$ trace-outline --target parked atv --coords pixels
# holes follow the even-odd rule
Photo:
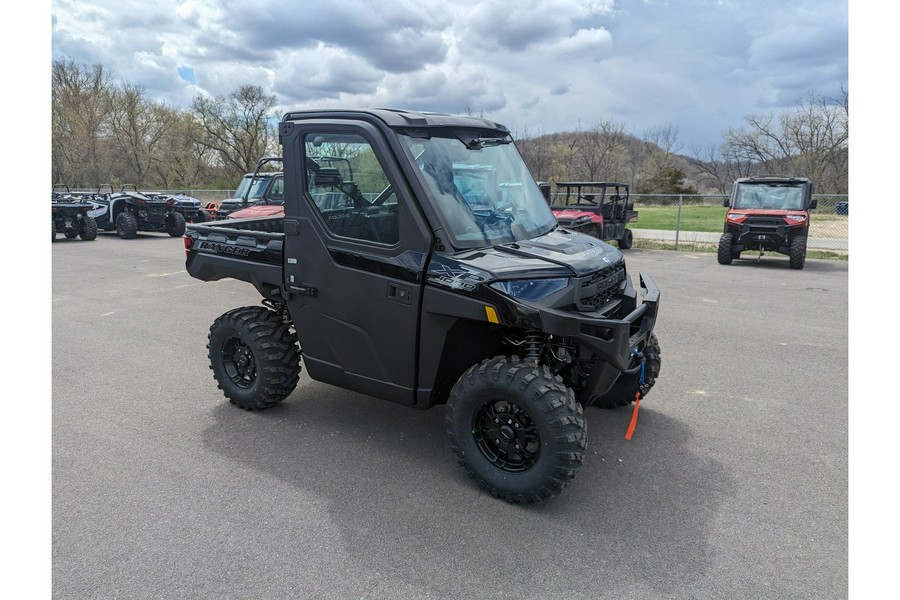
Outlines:
[[[628,223],[637,222],[638,212],[633,209],[633,202],[629,194],[629,184],[612,182],[560,182],[556,184],[557,193],[551,204],[551,210],[561,226],[567,229],[591,235],[605,241],[616,240],[620,249],[630,249],[633,244],[633,232],[626,227]],[[542,189],[549,201],[549,186],[544,185]]]
[[[121,239],[134,239],[138,231],[147,232],[164,232],[173,237],[181,237],[185,231],[186,222],[184,216],[175,209],[176,201],[170,197],[148,196],[135,191],[123,190],[115,193],[109,183],[99,187],[96,201],[100,205],[96,219],[99,228],[108,231],[115,230]],[[108,186],[109,192],[102,192]]]
[[[51,195],[52,221],[52,241],[56,241],[56,236],[61,233],[68,239],[79,237],[85,241],[95,240],[97,236],[97,222],[88,214],[95,206],[86,199],[77,195],[73,195],[66,186],[54,185]]]
[[[136,187],[132,186],[134,192],[140,193],[151,198],[155,201],[165,201],[171,198],[174,202],[174,210],[182,215],[186,222],[197,223],[204,223],[212,220],[212,217],[208,211],[201,207],[201,201],[182,192],[175,194],[169,194],[161,192],[151,192],[145,191],[139,192]]]
[[[810,210],[816,208],[817,202],[812,196],[813,185],[809,179],[793,177],[752,177],[739,179],[734,184],[731,198],[724,201],[724,206],[729,207],[726,217],[724,232],[719,241],[717,259],[720,264],[727,265],[740,258],[743,251],[759,251],[758,261],[766,250],[789,255],[789,268],[802,269],[805,264],[810,217]]]

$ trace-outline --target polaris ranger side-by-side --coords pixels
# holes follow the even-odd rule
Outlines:
[[[283,161],[280,157],[268,157],[261,160],[255,172],[246,174],[242,179],[235,193],[235,197],[217,202],[211,202],[206,205],[206,211],[216,220],[226,219],[234,212],[251,206],[266,205],[278,206],[284,203],[284,176],[282,172],[260,171],[260,168],[270,163]]]
[[[742,251],[758,251],[761,258],[765,250],[789,255],[789,268],[802,269],[805,264],[810,218],[810,210],[816,208],[817,202],[812,197],[812,182],[806,178],[766,176],[737,179],[734,184],[731,198],[724,201],[724,206],[729,207],[722,235],[718,244],[717,259],[720,264],[727,265],[740,258]]]
[[[633,244],[633,231],[626,226],[638,220],[638,212],[633,209],[633,201],[630,197],[630,184],[613,182],[557,182],[556,187],[557,192],[551,204],[551,209],[560,225],[568,229],[585,233],[606,241],[615,240],[620,249],[630,249]],[[549,193],[549,185],[544,188]]]
[[[208,358],[217,385],[234,405],[250,410],[267,408],[287,398],[298,384],[301,359],[312,379],[421,409],[445,403],[448,436],[461,465],[482,487],[509,502],[535,503],[560,491],[569,483],[584,460],[587,438],[583,408],[592,405],[611,408],[628,405],[651,390],[660,370],[660,349],[654,331],[660,293],[649,275],[640,273],[641,293],[632,286],[621,251],[596,238],[560,228],[504,126],[477,118],[379,109],[363,111],[310,111],[286,113],[278,129],[284,163],[285,215],[190,224],[184,237],[187,273],[206,282],[229,277],[254,284],[265,305],[236,308],[215,319],[208,336]],[[352,162],[352,179],[326,159],[337,154]],[[490,172],[489,186],[456,179]]]

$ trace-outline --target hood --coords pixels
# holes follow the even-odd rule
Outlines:
[[[194,206],[199,207],[201,202],[197,199],[189,196],[181,195],[173,195],[169,196],[179,205],[184,206]]]
[[[489,248],[462,252],[453,256],[451,260],[461,266],[470,267],[489,279],[505,279],[539,277],[582,276],[617,263],[623,257],[618,249],[594,237],[558,228],[542,236],[532,239]]]
[[[765,216],[782,217],[786,215],[807,215],[809,211],[800,209],[796,210],[792,209],[776,209],[754,208],[745,209],[735,208],[732,207],[728,209],[728,214],[742,214],[750,216]]]
[[[580,219],[586,218],[590,220],[590,222],[603,224],[603,217],[596,211],[577,209],[554,209],[552,211],[555,217],[559,220],[574,221]]]
[[[230,213],[227,218],[231,219],[283,215],[284,213],[284,209],[283,205],[255,205]]]

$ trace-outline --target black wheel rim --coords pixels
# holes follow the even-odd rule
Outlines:
[[[476,445],[484,457],[494,466],[506,472],[515,473],[527,471],[535,465],[538,459],[541,443],[538,428],[526,410],[515,403],[503,400],[494,400],[483,403],[473,416],[472,432]]]
[[[255,383],[257,376],[257,368],[255,358],[249,347],[240,338],[230,338],[224,343],[221,353],[225,372],[230,381],[241,389],[249,389]]]

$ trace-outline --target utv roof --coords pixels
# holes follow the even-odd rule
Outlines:
[[[584,181],[580,182],[556,182],[556,187],[603,187],[601,186],[609,187],[613,187],[615,186],[626,187],[630,185],[626,183],[616,182],[587,182]]]
[[[756,177],[738,178],[735,183],[762,183],[773,182],[780,183],[784,182],[795,183],[806,183],[810,182],[810,179],[802,177],[786,176],[760,176]]]
[[[391,127],[400,127],[421,128],[444,127],[487,129],[509,133],[508,128],[501,124],[481,118],[464,116],[458,116],[429,112],[421,112],[397,109],[381,108],[345,110],[327,110],[295,111],[286,113],[282,121],[290,121],[295,119],[316,117],[325,118],[344,118],[369,119],[376,118]]]

